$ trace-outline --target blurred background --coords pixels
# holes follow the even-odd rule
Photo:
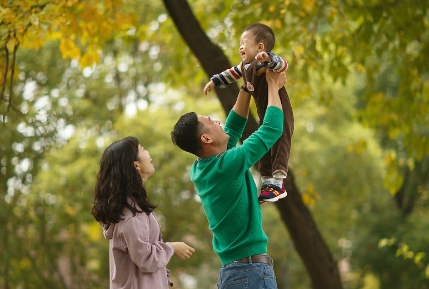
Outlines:
[[[295,127],[290,165],[300,197],[316,227],[326,245],[342,281],[331,288],[358,289],[429,289],[429,2],[418,0],[327,1],[323,0],[275,1],[257,0],[168,1],[128,0],[3,0],[0,11],[0,289],[50,288],[83,289],[109,288],[108,241],[103,238],[101,228],[91,215],[93,189],[102,152],[111,142],[129,135],[135,135],[152,156],[156,172],[146,183],[150,198],[157,205],[164,241],[185,241],[197,249],[186,262],[174,256],[168,266],[176,289],[215,288],[220,262],[211,247],[211,233],[188,173],[194,157],[173,146],[169,133],[180,115],[191,110],[224,121],[228,104],[235,101],[213,91],[206,97],[202,90],[212,74],[202,63],[220,63],[209,51],[195,58],[195,47],[209,42],[234,66],[240,62],[238,50],[241,30],[251,23],[262,22],[272,27],[276,36],[275,53],[289,61],[286,86],[294,109]],[[318,277],[303,264],[324,263],[295,249],[299,243],[314,240],[292,238],[282,217],[282,206],[262,205],[265,231],[269,237],[269,253],[273,256],[279,289],[317,289]],[[196,38],[182,37],[183,30]],[[168,7],[177,12],[174,20]],[[292,202],[288,197],[281,202]]]

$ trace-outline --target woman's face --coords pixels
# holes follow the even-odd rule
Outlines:
[[[155,169],[152,163],[152,160],[148,151],[146,150],[139,144],[138,149],[137,159],[138,160],[134,161],[134,166],[141,176],[144,182],[155,172]]]

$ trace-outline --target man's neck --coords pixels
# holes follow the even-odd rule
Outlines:
[[[226,151],[227,148],[225,147],[205,147],[203,150],[203,151],[199,156],[200,159],[204,159],[205,158],[213,155],[217,155],[225,151]]]

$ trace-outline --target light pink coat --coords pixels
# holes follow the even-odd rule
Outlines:
[[[166,266],[173,254],[174,250],[171,243],[167,242],[163,242],[160,230],[160,226],[155,214],[138,213],[135,217],[130,210],[125,207],[123,219],[119,223],[113,224],[106,230],[104,230],[104,237],[110,240],[109,258],[110,276],[110,289],[167,289],[171,283],[168,277],[170,273]]]

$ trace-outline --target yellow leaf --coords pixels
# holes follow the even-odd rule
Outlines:
[[[388,239],[384,238],[382,239],[380,239],[378,243],[378,248],[380,248],[384,247],[388,245]]]
[[[274,5],[270,5],[268,9],[268,11],[272,13],[273,12],[276,10],[276,6]]]
[[[414,258],[414,262],[416,265],[420,265],[422,264],[422,260],[425,256],[425,253],[424,252],[420,252],[416,254]]]
[[[282,27],[282,22],[278,19],[276,19],[274,23],[275,27],[279,29]]]
[[[23,259],[19,261],[19,268],[22,270],[26,270],[30,269],[32,265],[31,266],[31,261],[27,258],[24,257]]]
[[[390,245],[390,246],[394,244],[396,242],[396,238],[390,238],[388,241],[388,245]]]
[[[93,221],[95,222],[91,222],[91,224],[87,227],[85,226],[84,230],[88,235],[90,239],[90,240],[95,241],[101,240],[100,239],[102,235],[102,230],[99,224],[100,223]]]
[[[74,59],[76,59],[80,57],[80,50],[72,40],[68,38],[62,38],[60,44],[60,50],[62,54],[63,59],[69,58]]]
[[[304,50],[303,46],[297,46],[294,51],[296,56],[299,57],[302,55],[303,55],[304,51]]]
[[[309,204],[311,201],[311,199],[309,195],[307,194],[303,194],[302,197],[303,203],[307,205],[309,205]]]
[[[363,72],[365,70],[363,65],[360,63],[359,62],[356,66],[357,71],[359,72]]]
[[[308,12],[311,12],[313,10],[315,2],[315,0],[304,0],[302,3],[303,8]]]
[[[58,4],[59,7],[61,7],[65,5],[66,4],[66,0],[60,0]]]
[[[404,253],[404,259],[413,259],[414,255],[414,252],[410,251],[408,251]]]
[[[68,0],[67,2],[67,6],[71,7],[72,5],[73,7],[73,3],[74,4],[78,1],[76,0]]]
[[[88,48],[85,54],[84,53],[79,61],[80,65],[82,68],[93,65],[99,63],[100,59],[100,55],[97,50],[97,46],[93,45],[89,47]]]
[[[76,214],[76,209],[73,207],[69,205],[68,205],[64,207],[65,211],[71,216],[75,216]]]
[[[9,39],[9,40],[6,45],[6,46],[9,51],[9,52],[13,52],[15,49],[15,47],[17,44],[18,43],[16,39],[12,38],[13,39]]]
[[[30,18],[30,21],[32,25],[38,26],[39,24],[39,19],[37,15],[35,14],[31,14],[29,18]]]

